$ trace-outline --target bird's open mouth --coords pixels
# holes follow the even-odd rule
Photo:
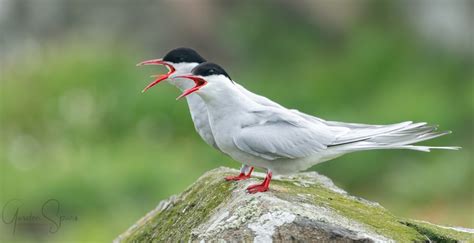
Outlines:
[[[161,59],[154,59],[152,60],[148,60],[137,64],[137,66],[146,65],[163,65],[167,67],[169,71],[168,72],[168,73],[160,75],[157,75],[151,76],[156,78],[155,80],[145,87],[142,91],[143,92],[147,91],[150,88],[154,86],[160,82],[164,80],[169,78],[171,74],[172,74],[176,71],[174,67],[170,64],[166,62]]]
[[[195,82],[195,86],[191,88],[186,90],[179,96],[175,99],[179,99],[188,95],[199,90],[202,87],[208,83],[203,79],[199,77],[191,75],[183,75],[181,76],[177,76],[174,78],[185,78],[193,80]]]

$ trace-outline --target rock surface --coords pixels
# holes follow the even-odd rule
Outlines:
[[[366,242],[453,241],[474,242],[474,230],[462,228],[440,226],[425,222],[396,217],[378,204],[348,194],[343,190],[335,186],[330,179],[315,172],[302,173],[289,177],[277,177],[272,180],[269,191],[264,193],[249,194],[244,190],[248,185],[260,182],[264,175],[259,172],[253,179],[237,182],[226,182],[224,176],[237,174],[238,170],[219,168],[206,173],[181,194],[160,202],[158,206],[117,238],[115,242],[209,241],[210,240],[267,242],[274,241],[318,241],[351,242],[355,241]]]

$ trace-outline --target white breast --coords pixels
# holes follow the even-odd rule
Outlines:
[[[203,140],[208,144],[219,150],[220,150],[217,145],[214,138],[209,122],[208,111],[206,105],[200,97],[196,94],[192,94],[186,97],[191,116],[196,130]]]

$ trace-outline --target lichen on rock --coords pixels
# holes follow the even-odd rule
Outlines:
[[[161,202],[158,206],[117,238],[114,242],[207,241],[211,240],[267,242],[272,241],[326,241],[349,242],[355,241],[372,242],[442,241],[473,241],[473,230],[434,225],[426,222],[400,218],[393,215],[377,203],[371,202],[348,194],[343,190],[334,185],[330,179],[315,172],[307,172],[285,177],[275,177],[267,193],[248,194],[245,189],[250,184],[257,183],[256,178],[238,182],[227,182],[223,178],[239,171],[221,167],[206,173],[184,192]],[[262,173],[255,173],[256,177],[263,177]]]

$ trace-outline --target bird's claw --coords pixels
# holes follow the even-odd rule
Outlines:
[[[269,190],[269,185],[272,177],[272,173],[269,169],[267,172],[267,175],[264,180],[261,184],[257,184],[248,186],[246,190],[247,190],[248,193],[253,194],[259,192],[264,192]]]
[[[234,176],[227,176],[225,179],[225,180],[230,181],[236,181],[245,180],[250,178],[250,175],[247,175],[243,173],[238,174],[240,175]]]
[[[250,178],[252,173],[254,169],[254,167],[250,167],[250,169],[248,173],[246,174],[243,172],[242,171],[239,175],[235,176],[227,176],[225,179],[225,180],[230,181],[236,181],[245,180]]]
[[[263,184],[250,185],[252,186],[247,187],[247,192],[251,194],[253,194],[259,192],[263,192],[268,191],[269,188],[268,185],[266,185],[262,183]]]

